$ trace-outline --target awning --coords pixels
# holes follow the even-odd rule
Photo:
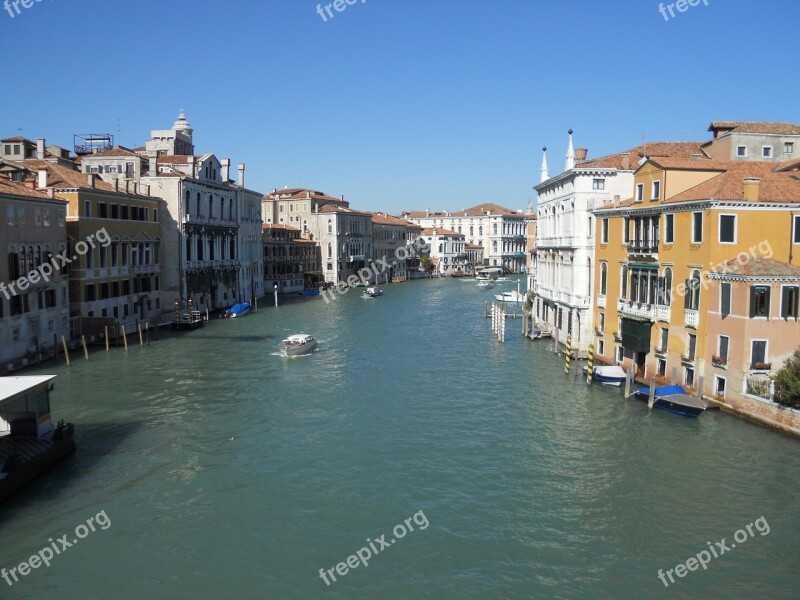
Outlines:
[[[642,270],[651,270],[658,271],[658,263],[653,263],[631,262],[627,262],[626,264],[628,268]]]

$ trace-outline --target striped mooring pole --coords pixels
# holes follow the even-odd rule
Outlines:
[[[593,376],[593,355],[594,349],[593,344],[590,344],[588,350],[587,376],[586,384],[591,384]]]
[[[569,375],[570,369],[571,347],[571,336],[568,336],[566,342],[565,365],[565,373]]]

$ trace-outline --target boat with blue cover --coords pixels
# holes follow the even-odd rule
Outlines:
[[[678,385],[670,385],[656,388],[654,392],[654,406],[683,416],[697,418],[708,406],[706,402],[685,392],[682,386]],[[635,394],[646,401],[649,400],[650,391],[649,387],[637,389]]]

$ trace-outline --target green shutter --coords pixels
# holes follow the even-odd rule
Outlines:
[[[751,319],[755,316],[756,300],[756,286],[751,286],[750,291],[750,308],[749,315]]]

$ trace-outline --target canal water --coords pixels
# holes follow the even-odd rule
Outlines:
[[[693,421],[622,399],[622,391],[564,375],[562,359],[551,354],[549,341],[532,342],[519,337],[520,320],[509,320],[505,344],[493,340],[482,306],[492,293],[460,280],[426,280],[386,286],[384,297],[364,300],[356,289],[328,304],[320,298],[298,299],[233,320],[213,320],[200,330],[152,339],[149,346],[92,353],[88,362],[74,355],[72,367],[47,365],[30,373],[56,373],[53,415],[76,423],[78,453],[0,508],[0,568],[12,569],[52,543],[82,538],[10,586],[0,579],[1,598],[161,599],[272,598],[770,598],[798,598],[800,586],[796,557],[800,544],[800,447],[796,441],[714,410]],[[302,330],[320,338],[320,350],[307,357],[283,359],[276,352],[281,337]],[[719,554],[700,569],[692,558],[711,547]],[[676,573],[667,588],[658,576],[659,569]],[[95,532],[80,526],[94,516]]]

